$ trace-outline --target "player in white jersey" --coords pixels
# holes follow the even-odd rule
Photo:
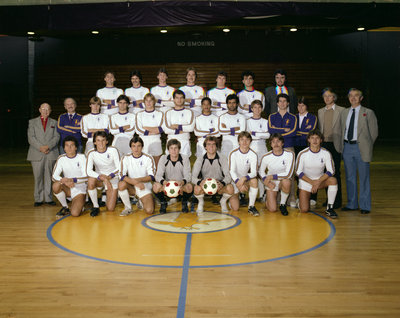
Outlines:
[[[180,141],[181,145],[181,149],[180,153],[189,157],[191,156],[190,132],[193,132],[195,123],[194,117],[194,113],[189,109],[184,109],[184,104],[185,96],[183,92],[177,89],[173,94],[173,99],[175,107],[165,112],[164,125],[163,130],[168,136],[168,141],[172,139],[176,139]],[[168,149],[166,149],[166,154],[168,154]]]
[[[95,132],[100,131],[104,131],[108,133],[109,131],[109,116],[100,113],[101,102],[100,98],[96,97],[91,97],[89,104],[92,112],[82,117],[81,126],[81,133],[84,138],[87,138],[85,149],[85,155],[87,155],[89,151],[94,148],[93,140],[93,136]]]
[[[262,157],[258,175],[262,178],[267,194],[265,203],[268,210],[274,213],[277,209],[277,195],[279,190],[281,193],[279,209],[284,216],[289,215],[286,206],[286,202],[290,192],[291,180],[294,170],[295,156],[293,152],[283,148],[284,144],[284,139],[279,133],[273,133],[270,140],[272,150]]]
[[[334,210],[333,207],[338,188],[337,181],[334,176],[334,166],[331,154],[326,149],[321,147],[323,140],[323,134],[316,130],[312,130],[308,135],[307,140],[309,144],[309,147],[300,152],[296,161],[296,173],[299,179],[299,204],[300,212],[309,212],[311,193],[315,193],[320,189],[328,188],[327,193],[327,204],[326,215],[332,218],[337,218],[337,214]]]
[[[142,139],[144,143],[143,152],[152,156],[153,156],[155,162],[156,168],[162,153],[161,135],[163,132],[163,128],[164,114],[160,111],[155,109],[156,100],[153,94],[149,93],[144,96],[145,110],[141,111],[136,114],[136,130],[138,134]]]
[[[118,107],[116,101],[118,97],[124,93],[122,89],[114,87],[115,77],[115,73],[108,71],[104,75],[104,80],[106,84],[104,88],[97,90],[96,96],[100,98],[102,103],[101,112],[107,115],[111,115],[118,112]]]
[[[186,75],[187,85],[178,88],[185,93],[185,107],[191,109],[194,113],[196,117],[202,113],[201,105],[201,101],[205,94],[204,89],[200,86],[196,85],[195,82],[197,78],[197,73],[194,67],[190,67],[186,69]]]
[[[258,165],[260,165],[261,160],[262,156],[268,152],[266,144],[266,140],[270,137],[268,130],[268,121],[260,116],[263,108],[261,100],[255,100],[251,102],[252,117],[247,119],[246,124],[246,129],[252,136],[252,142],[250,148],[254,150],[258,155]],[[258,180],[259,198],[262,198],[264,194],[264,186],[260,179]]]
[[[94,134],[94,142],[95,148],[88,153],[87,160],[86,172],[88,176],[88,193],[93,205],[90,215],[94,217],[100,213],[97,195],[97,187],[105,186],[107,198],[106,199],[106,206],[109,211],[114,211],[116,203],[119,177],[118,178],[120,163],[118,150],[112,146],[108,147],[107,133],[100,131]]]
[[[227,111],[226,98],[232,94],[236,94],[235,91],[225,86],[226,82],[228,76],[226,72],[222,71],[217,73],[216,82],[217,83],[216,87],[212,89],[207,92],[207,96],[212,100],[212,112],[218,116],[226,112]]]
[[[56,215],[57,218],[70,214],[75,217],[79,216],[85,203],[86,192],[87,190],[86,159],[85,155],[77,153],[78,147],[78,142],[74,136],[66,136],[62,144],[65,154],[59,156],[53,169],[52,179],[53,183],[52,187],[54,194],[62,206],[61,210]],[[71,205],[71,209],[68,208],[67,197],[70,197],[72,201]]]
[[[238,140],[238,136],[241,132],[246,130],[246,120],[244,116],[238,113],[237,109],[238,107],[238,97],[234,94],[230,94],[226,99],[226,103],[229,111],[219,116],[219,121],[218,126],[219,132],[222,136],[222,142],[221,153],[227,157],[232,150],[239,147]]]
[[[244,71],[241,76],[242,78],[242,82],[245,88],[237,94],[239,98],[239,106],[238,111],[247,117],[252,117],[252,110],[251,103],[255,100],[260,100],[262,104],[262,111],[265,106],[265,98],[263,93],[254,89],[254,84],[255,74],[251,71]]]
[[[172,107],[173,107],[173,93],[176,89],[171,86],[167,85],[168,74],[165,68],[161,68],[158,70],[157,77],[159,84],[156,86],[152,87],[150,91],[155,97],[157,102],[156,107],[160,110],[164,112]]]
[[[248,132],[244,131],[238,135],[239,148],[234,149],[230,154],[228,162],[229,164],[229,170],[233,181],[234,193],[230,201],[232,209],[236,212],[239,208],[239,199],[238,194],[249,192],[249,201],[248,212],[254,216],[259,216],[259,213],[254,205],[257,197],[258,188],[257,183],[257,160],[258,162],[257,154],[249,147],[252,140],[251,136]]]
[[[149,93],[149,89],[145,87],[141,86],[142,76],[140,71],[138,70],[134,70],[130,72],[130,80],[132,84],[132,87],[125,89],[125,95],[129,97],[130,101],[129,108],[129,112],[132,113],[136,113],[139,111],[144,109],[143,99],[146,94]]]
[[[213,136],[218,137],[220,136],[218,128],[218,116],[211,114],[211,99],[208,97],[204,97],[201,102],[202,108],[202,113],[200,116],[196,117],[195,122],[194,133],[197,138],[196,153],[196,157],[202,157],[205,153],[204,145],[204,141],[207,136]]]
[[[132,213],[132,209],[129,195],[136,195],[139,199],[143,208],[147,214],[152,214],[154,211],[154,203],[152,191],[152,185],[151,181],[155,181],[155,164],[153,158],[149,155],[142,152],[143,146],[143,140],[137,135],[130,140],[131,152],[130,154],[124,156],[121,161],[121,167],[120,171],[121,179],[118,186],[119,191],[119,195],[125,207],[119,216],[126,216]]]
[[[110,116],[110,131],[114,136],[112,146],[116,147],[119,152],[120,156],[122,156],[131,152],[131,149],[129,145],[130,140],[133,136],[135,132],[135,123],[136,115],[128,112],[129,99],[126,95],[122,95],[118,97],[117,102],[119,108],[119,112]]]

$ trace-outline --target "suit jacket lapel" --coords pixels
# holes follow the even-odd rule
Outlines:
[[[337,120],[339,116],[339,112],[337,108],[338,107],[335,107],[334,114],[333,113],[332,127],[334,127]]]
[[[358,119],[357,136],[358,137],[360,136],[361,130],[364,128],[365,124],[365,120],[364,122],[363,117],[365,113],[365,108],[362,106],[361,105],[359,112]]]

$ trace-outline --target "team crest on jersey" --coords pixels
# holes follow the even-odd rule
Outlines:
[[[127,117],[125,117],[125,121],[127,121]]]
[[[141,160],[139,164],[141,165],[139,166],[143,166],[143,162]]]
[[[110,157],[109,153],[108,155],[107,153],[107,159],[111,158]]]
[[[153,120],[155,117],[154,113],[152,116]]]
[[[283,165],[285,165],[285,161],[283,159],[282,164]]]
[[[322,157],[320,160],[321,163],[324,163],[324,159]]]
[[[197,214],[176,212],[170,212],[172,213],[160,214],[149,217],[143,221],[143,224],[150,229],[167,232],[190,233],[201,233],[218,231],[234,227],[240,224],[240,219],[227,214],[221,215],[223,214],[212,212],[203,212],[202,218],[195,215]]]
[[[289,121],[290,123],[289,119],[286,119],[285,125],[289,125]]]
[[[237,119],[237,123],[241,122],[239,121],[241,120]]]
[[[98,122],[100,121],[100,117],[97,118]]]
[[[261,123],[259,126],[260,130],[262,127]]]
[[[306,119],[305,125],[307,125],[309,123],[309,119]]]
[[[77,166],[78,168],[80,165],[78,161]]]

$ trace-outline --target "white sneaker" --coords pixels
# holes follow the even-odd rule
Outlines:
[[[171,198],[168,202],[168,206],[173,204],[177,203],[177,199],[175,198]]]
[[[197,213],[201,213],[204,212],[204,204],[198,204],[196,211]]]
[[[140,199],[139,199],[136,204],[136,207],[140,210],[144,209],[143,208],[143,204]]]
[[[310,206],[316,206],[317,202],[314,200],[310,200]]]
[[[128,208],[124,209],[120,214],[120,216],[127,216],[131,214],[132,214],[132,210]]]
[[[228,213],[229,211],[227,205],[227,200],[225,200],[221,199],[220,202],[221,209],[221,213]]]
[[[297,205],[295,201],[292,201],[289,203],[290,207],[295,208],[297,207]]]

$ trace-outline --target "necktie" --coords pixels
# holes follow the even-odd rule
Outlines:
[[[352,113],[348,129],[347,138],[348,141],[352,141],[354,132],[355,113],[355,108],[354,110],[353,108]]]
[[[69,114],[69,120],[72,120],[73,116],[72,114]]]

